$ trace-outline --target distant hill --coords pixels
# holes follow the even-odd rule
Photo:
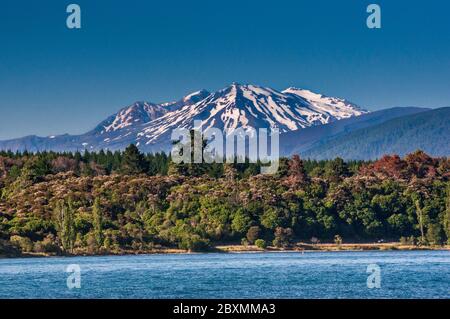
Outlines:
[[[395,107],[381,110],[365,114],[355,117],[348,118],[322,125],[309,127],[302,130],[287,132],[280,136],[280,154],[287,156],[295,154],[301,154],[313,147],[320,142],[325,142],[333,138],[344,135],[357,130],[374,126],[399,117],[425,112],[431,110],[426,108],[408,107]]]
[[[346,159],[375,159],[380,157],[385,154],[397,154],[401,156],[414,151],[420,149],[433,156],[450,156],[450,107],[446,107],[427,111],[416,114],[399,117],[380,124],[356,130],[345,134],[341,134],[325,141],[319,141],[300,154],[305,158],[323,159],[339,157]]]

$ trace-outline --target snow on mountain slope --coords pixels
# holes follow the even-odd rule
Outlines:
[[[238,128],[262,128],[279,129],[282,133],[316,125],[324,124],[344,118],[360,115],[367,112],[354,105],[341,99],[324,97],[320,95],[301,96],[299,91],[291,89],[281,92],[272,89],[254,85],[241,85],[233,82],[233,84],[208,96],[204,99],[194,104],[186,105],[151,122],[141,131],[137,133],[137,140],[142,144],[150,144],[169,134],[174,129],[179,127],[192,128],[194,120],[201,120],[203,128],[216,127],[229,134]]]
[[[137,102],[129,106],[122,109],[117,113],[98,125],[97,130],[102,134],[123,129],[130,126],[149,122],[160,117],[168,112],[168,110],[162,106],[151,103],[145,102]]]
[[[143,101],[135,103],[122,109],[118,112],[99,124],[95,130],[97,133],[104,134],[125,129],[129,130],[138,125],[144,124],[161,117],[167,113],[178,109],[184,106],[193,104],[203,99],[210,94],[210,93],[205,90],[201,90],[190,94],[178,101],[174,102],[158,104]]]
[[[168,151],[171,146],[170,136],[173,129],[182,127],[187,128],[192,128],[195,120],[201,120],[203,128],[214,127],[230,133],[239,128],[261,128],[278,129],[283,133],[332,122],[338,120],[360,115],[367,112],[357,106],[342,99],[325,96],[301,89],[291,88],[281,91],[255,85],[242,85],[234,83],[229,86],[212,93],[202,90],[190,94],[178,101],[158,104],[147,102],[137,102],[122,109],[102,122],[93,130],[81,135],[60,135],[49,138],[32,136],[8,141],[0,142],[0,149],[39,151],[46,150],[65,150],[69,151],[86,149],[93,150],[108,149],[112,150],[123,149],[131,143],[137,144],[143,151]]]
[[[317,112],[322,113],[328,114],[336,119],[348,118],[354,116],[358,116],[368,112],[366,112],[357,106],[343,99],[333,97],[329,97],[309,91],[310,90],[300,89],[291,87],[283,91],[283,93],[288,94],[292,94],[300,97],[306,100],[312,109],[316,110]]]
[[[169,111],[174,111],[186,105],[189,105],[194,104],[202,100],[211,94],[207,91],[203,89],[201,90],[197,91],[190,94],[186,96],[180,100],[179,101],[160,104],[162,106],[168,110]]]

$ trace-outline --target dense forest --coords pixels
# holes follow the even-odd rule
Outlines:
[[[450,160],[446,158],[432,158],[420,150],[401,158],[392,154],[372,162],[355,161],[346,162],[339,158],[323,161],[302,160],[299,156],[281,159],[280,168],[275,175],[259,175],[259,164],[174,164],[166,154],[142,154],[133,144],[123,152],[27,153],[0,152],[0,255],[17,255],[23,253],[69,254],[93,254],[145,252],[161,247],[172,247],[194,251],[211,249],[217,244],[230,243],[255,244],[259,246],[288,247],[297,241],[313,242],[394,240],[416,245],[439,245],[447,243],[450,237]]]

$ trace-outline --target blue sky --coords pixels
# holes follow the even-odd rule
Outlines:
[[[217,90],[233,82],[260,84],[281,90],[289,86],[304,87],[324,94],[346,98],[371,110],[395,106],[424,106],[433,107],[450,106],[450,3],[445,0],[424,1],[298,0],[263,1],[259,0],[174,0],[168,1],[44,0],[38,1],[2,0],[0,7],[0,140],[29,134],[48,135],[66,133],[83,133],[122,107],[138,100],[158,102],[175,100],[192,91],[200,89]],[[371,30],[366,27],[366,6],[371,3],[379,3],[382,9],[382,30]],[[69,30],[66,26],[66,6],[71,3],[80,4],[82,11],[82,30]]]

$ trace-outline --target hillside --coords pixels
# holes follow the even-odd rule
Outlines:
[[[317,242],[334,242],[374,241],[381,239],[399,240],[410,245],[439,245],[448,242],[450,235],[448,210],[450,206],[450,160],[446,158],[433,158],[420,151],[401,158],[397,156],[386,156],[373,163],[340,160],[316,161],[302,160],[297,155],[282,161],[276,175],[261,175],[257,164],[196,164],[176,164],[164,155],[143,155],[132,145],[123,152],[75,153],[40,153],[35,155],[4,152],[0,153],[0,255],[34,254],[65,255],[148,253],[156,249],[209,250],[218,245],[229,245],[240,243],[244,245],[260,244],[285,249],[300,241]],[[424,218],[420,218],[417,212],[419,206]]]
[[[344,135],[357,130],[374,126],[399,117],[415,114],[426,111],[431,109],[412,107],[396,107],[372,112],[355,117],[348,118],[322,125],[310,127],[297,131],[288,132],[280,136],[280,151],[282,155],[289,156],[295,154],[301,154],[315,145],[320,142],[324,142],[342,135]]]
[[[397,118],[374,126],[361,129],[335,137],[323,142],[318,142],[309,149],[300,154],[306,158],[322,159],[340,157],[346,159],[375,159],[380,157],[385,154],[398,154],[402,156],[418,149],[423,150],[433,156],[448,156],[450,153],[450,108],[446,107]]]

